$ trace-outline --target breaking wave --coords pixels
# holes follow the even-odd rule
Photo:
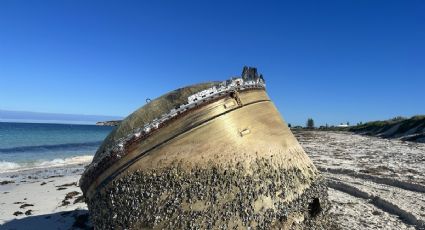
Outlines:
[[[0,161],[0,173],[8,172],[12,172],[30,169],[44,168],[57,167],[78,164],[85,164],[90,163],[94,156],[90,155],[85,155],[83,156],[78,156],[61,159],[61,158],[56,159],[47,161],[40,161],[21,163],[12,162],[4,161]]]

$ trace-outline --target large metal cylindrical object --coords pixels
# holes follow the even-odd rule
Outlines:
[[[106,141],[113,144],[104,144],[100,149],[91,166],[82,177],[81,183],[95,227],[99,229],[141,229],[146,228],[169,229],[244,229],[251,227],[262,229],[279,228],[284,229],[318,227],[325,227],[330,223],[324,210],[328,209],[327,192],[322,179],[317,170],[295,138],[264,90],[260,87],[226,92],[207,102],[200,101],[198,105],[161,125],[152,133],[142,137],[136,133],[135,137],[127,138],[124,144],[113,141],[118,132],[124,133],[135,129],[146,109],[142,108],[124,121]],[[113,155],[114,142],[125,154],[113,157],[100,157],[105,151]],[[171,98],[167,95],[158,101],[179,101],[178,97]],[[178,96],[185,94],[185,90],[194,88],[179,89]],[[142,119],[150,120],[146,116]]]

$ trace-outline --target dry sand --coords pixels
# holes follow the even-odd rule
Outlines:
[[[394,139],[390,140],[341,132],[307,131],[294,131],[295,135],[309,156],[327,179],[329,187],[329,197],[333,205],[331,212],[336,216],[336,220],[343,229],[425,229],[425,143],[404,142]]]
[[[329,197],[333,204],[331,210],[342,229],[424,229],[425,213],[425,144],[389,140],[340,132],[304,131],[294,131],[295,135],[318,168],[322,171],[330,186]],[[0,229],[90,229],[90,221],[87,221],[88,215],[87,206],[80,200],[81,191],[77,184],[84,165],[72,165],[65,168],[59,168],[39,169],[0,174],[0,181],[14,181],[11,183],[0,185]],[[16,212],[23,213],[15,216]],[[68,195],[69,199],[64,198]]]

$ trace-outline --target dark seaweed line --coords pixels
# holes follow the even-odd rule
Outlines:
[[[340,181],[335,181],[327,178],[327,185],[331,188],[348,194],[355,197],[365,199],[376,207],[388,213],[396,215],[405,223],[411,225],[415,226],[416,229],[421,230],[425,229],[425,222],[416,218],[413,214],[399,207],[395,204],[389,201],[378,196],[373,195],[361,190],[360,189],[342,182]]]

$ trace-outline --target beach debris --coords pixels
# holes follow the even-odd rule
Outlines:
[[[58,175],[52,175],[47,177],[47,179],[52,178],[63,177],[65,176],[60,174]]]
[[[77,182],[71,182],[73,183],[68,183],[57,186],[55,187],[66,187],[73,186],[77,186]]]
[[[66,200],[71,199],[75,196],[81,193],[77,191],[73,191],[68,193],[67,193],[65,197]]]
[[[74,201],[73,204],[80,203],[84,203],[85,201],[85,197],[82,195],[78,196]]]
[[[19,207],[22,209],[23,209],[27,207],[34,206],[33,204],[23,204]]]
[[[12,214],[16,216],[22,215],[24,214],[24,213],[20,211],[17,211]]]
[[[5,185],[13,183],[16,183],[14,181],[8,180],[3,180],[5,181],[1,181],[0,184],[1,185]]]
[[[66,200],[62,200],[62,205],[60,206],[66,206],[70,204],[70,202]]]
[[[68,193],[67,193],[64,199],[63,201],[62,199],[62,206],[65,206],[70,204],[70,200],[69,202],[68,200],[72,199],[79,194],[81,193],[77,191],[73,191]],[[77,203],[75,199],[74,204]]]
[[[25,215],[29,216],[27,215],[32,215],[32,210],[30,209],[26,211],[25,214]]]

